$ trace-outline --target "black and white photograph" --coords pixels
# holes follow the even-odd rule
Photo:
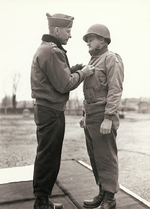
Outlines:
[[[4,0],[0,0],[0,69],[1,73],[0,78],[0,209],[116,209],[150,209],[150,0],[144,0]]]

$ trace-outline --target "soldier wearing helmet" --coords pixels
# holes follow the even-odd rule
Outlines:
[[[84,116],[80,122],[80,126],[84,129],[86,140],[87,149],[90,159],[91,165],[93,169],[93,173],[97,184],[99,188],[99,194],[91,200],[84,200],[84,208],[111,209],[115,209],[116,207],[115,193],[117,193],[118,189],[118,168],[117,147],[116,142],[117,130],[119,126],[119,120],[118,109],[120,102],[123,88],[124,70],[124,66],[121,57],[117,54],[108,50],[108,46],[111,42],[110,33],[108,29],[105,25],[99,24],[95,24],[90,27],[87,31],[87,33],[83,36],[83,40],[87,43],[91,57],[89,64],[93,65],[95,68],[94,74],[86,78],[83,85],[83,90],[85,99],[84,102]]]
[[[87,42],[87,38],[90,34],[94,34],[98,36],[104,37],[108,44],[110,44],[111,40],[110,35],[110,33],[108,29],[105,25],[99,24],[94,24],[96,25],[92,25],[88,30],[86,34],[87,35],[84,35],[83,39],[86,43]]]

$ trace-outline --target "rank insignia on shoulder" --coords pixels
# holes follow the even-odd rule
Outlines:
[[[51,42],[51,46],[54,48],[57,48],[57,45],[55,43]]]

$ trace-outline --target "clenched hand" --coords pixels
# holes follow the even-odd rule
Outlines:
[[[100,128],[100,133],[104,134],[108,134],[111,133],[112,121],[108,119],[103,119],[105,120],[101,123]]]

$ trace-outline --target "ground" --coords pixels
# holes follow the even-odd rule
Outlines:
[[[150,115],[148,114],[125,113],[125,119],[121,119],[120,127],[118,131],[117,142],[118,147],[119,167],[120,173],[119,180],[120,184],[132,191],[146,200],[150,202],[150,195],[149,191],[150,185],[150,129]],[[34,163],[34,161],[36,150],[36,137],[35,133],[36,129],[32,115],[28,118],[22,116],[24,115],[1,115],[0,119],[0,168],[20,166],[29,165]],[[89,164],[90,164],[86,149],[85,140],[83,129],[79,127],[80,116],[66,116],[66,127],[65,138],[63,146],[62,156],[62,160],[68,160],[72,159],[81,160]]]

